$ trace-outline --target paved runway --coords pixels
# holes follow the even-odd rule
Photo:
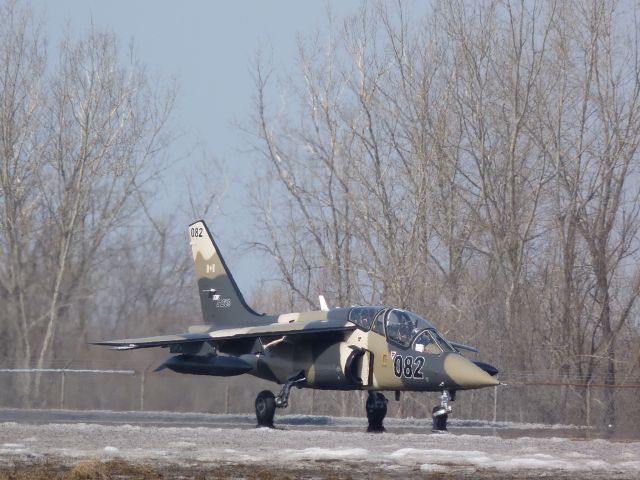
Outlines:
[[[255,420],[253,415],[226,415],[201,413],[171,412],[111,411],[52,410],[26,409],[0,409],[0,423],[9,422],[32,424],[61,424],[93,423],[104,425],[136,425],[173,426],[187,427],[194,426],[225,427],[229,428],[246,426],[251,427],[255,426]]]
[[[252,428],[256,426],[255,416],[251,414],[218,414],[183,412],[110,411],[49,410],[27,409],[0,409],[0,423],[11,422],[30,424],[61,424],[93,423],[104,425],[118,425],[235,428]],[[495,422],[475,420],[466,420],[453,418],[449,420],[449,429],[452,433],[497,436],[505,438],[515,438],[523,436],[540,437],[588,438],[600,438],[600,432],[583,427],[506,422]],[[299,415],[282,415],[275,418],[276,426],[281,429],[329,429],[339,431],[365,431],[367,426],[366,418]],[[402,419],[388,417],[385,421],[386,429],[392,433],[431,433],[431,418],[416,419],[412,418]]]

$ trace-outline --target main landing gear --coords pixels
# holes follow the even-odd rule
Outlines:
[[[442,433],[447,431],[447,426],[448,414],[452,412],[452,408],[448,403],[455,400],[455,391],[443,390],[440,399],[440,405],[434,407],[432,411],[433,425],[432,431],[438,433]]]
[[[276,406],[275,396],[270,390],[264,390],[259,393],[255,401],[255,408],[258,426],[262,427],[274,428],[273,422]]]
[[[366,410],[368,421],[368,425],[367,432],[372,432],[377,433],[385,431],[383,424],[384,419],[387,413],[387,403],[388,401],[382,393],[373,391],[368,391],[368,398],[366,404]]]
[[[273,421],[276,408],[287,408],[291,388],[295,385],[305,382],[307,378],[301,373],[290,378],[283,386],[277,397],[271,391],[267,390],[261,391],[258,395],[255,402],[255,408],[258,427],[263,427],[274,428]]]

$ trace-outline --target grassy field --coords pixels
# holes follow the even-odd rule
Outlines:
[[[136,464],[117,459],[105,461],[90,459],[71,466],[59,462],[49,461],[38,463],[21,462],[11,466],[0,467],[0,480],[39,480],[62,479],[69,480],[154,479],[227,479],[232,478],[252,480],[291,480],[304,478],[325,479],[349,479],[364,476],[395,478],[387,472],[364,472],[352,470],[351,466],[345,465],[347,471],[342,471],[334,465],[323,465],[321,462],[313,468],[298,469],[294,468],[288,469],[268,467],[259,467],[244,465],[221,465],[213,467],[185,467],[173,465],[157,467],[146,464]],[[434,479],[455,478],[449,475],[439,474],[423,475],[418,477]],[[407,478],[403,475],[397,478]]]
[[[451,465],[451,470],[447,472],[423,472],[417,469],[411,472],[397,472],[376,468],[363,470],[363,465],[349,462],[320,461],[313,465],[307,464],[299,467],[279,468],[271,466],[259,467],[247,465],[229,464],[203,467],[199,466],[189,467],[174,465],[157,466],[128,462],[120,459],[104,460],[94,459],[82,460],[72,465],[50,459],[45,461],[29,462],[18,462],[11,465],[0,465],[0,480],[81,480],[168,479],[199,480],[230,479],[267,480],[325,479],[330,480],[368,478],[403,479],[410,478],[434,480],[466,480],[473,479],[486,480],[490,479],[507,480],[540,479],[539,473],[529,472],[502,472],[491,469],[468,471],[458,465]],[[608,474],[596,475],[590,474],[583,476],[579,473],[559,472],[547,472],[547,478],[573,480],[597,480],[610,478]]]

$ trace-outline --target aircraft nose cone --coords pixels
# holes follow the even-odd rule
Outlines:
[[[499,381],[490,375],[484,370],[460,355],[456,354],[449,354],[444,361],[444,370],[447,376],[456,384],[458,389],[471,389],[499,385]]]

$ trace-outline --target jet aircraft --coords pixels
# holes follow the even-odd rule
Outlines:
[[[156,370],[166,368],[179,373],[219,376],[251,375],[283,385],[277,395],[268,390],[261,391],[254,402],[258,426],[272,427],[276,408],[287,408],[292,387],[332,390],[365,390],[369,394],[365,405],[370,431],[382,431],[384,418],[387,412],[387,400],[381,391],[394,391],[398,400],[401,391],[440,392],[440,402],[432,411],[434,431],[446,431],[448,415],[457,391],[499,385],[496,368],[486,363],[471,361],[460,354],[462,350],[478,351],[471,347],[446,340],[433,324],[409,310],[384,306],[358,306],[328,309],[324,297],[320,297],[321,310],[273,315],[257,314],[244,300],[205,222],[201,220],[190,225],[188,230],[194,262],[204,323],[189,328],[187,332],[160,336],[95,342],[119,350],[159,347],[167,348],[173,355]]]

